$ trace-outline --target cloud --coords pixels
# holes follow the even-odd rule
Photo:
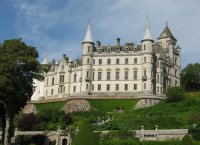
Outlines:
[[[23,38],[23,40],[37,47],[41,55],[41,57],[47,47],[49,58],[60,57],[62,53],[66,53],[75,57],[81,56],[82,52],[81,44],[84,37],[89,15],[92,20],[92,27],[94,40],[100,40],[105,46],[109,43],[114,44],[117,37],[121,37],[122,43],[129,42],[135,42],[139,44],[144,32],[146,15],[148,13],[150,21],[152,36],[156,39],[165,27],[165,22],[168,21],[169,26],[182,48],[182,61],[183,67],[190,62],[199,62],[200,60],[198,55],[200,52],[198,41],[200,33],[199,26],[200,21],[199,8],[200,2],[187,0],[183,1],[177,0],[159,1],[161,0],[140,0],[142,1],[134,0],[100,0],[102,1],[94,0],[77,0],[69,1],[63,0],[53,1],[45,0],[35,1],[20,0],[16,1],[11,1],[18,15],[16,25],[16,29],[19,36]]]

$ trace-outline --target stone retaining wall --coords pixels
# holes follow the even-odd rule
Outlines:
[[[180,129],[164,130],[159,130],[155,129],[157,130],[137,130],[136,133],[136,137],[140,139],[140,141],[150,140],[157,141],[175,140],[181,140],[184,136],[188,134],[188,129]]]

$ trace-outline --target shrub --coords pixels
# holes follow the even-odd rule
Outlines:
[[[36,129],[35,127],[39,122],[38,118],[34,115],[36,114],[30,113],[32,114],[24,114],[19,118],[18,122],[18,126],[21,130],[28,131]]]
[[[181,144],[184,145],[193,145],[193,142],[190,136],[189,135],[185,135],[182,140]]]
[[[192,138],[195,140],[200,141],[200,124],[198,125],[194,128],[189,129],[189,134],[191,134]]]
[[[170,102],[177,102],[183,99],[184,91],[182,88],[178,87],[172,87],[168,89],[167,94],[167,101]]]

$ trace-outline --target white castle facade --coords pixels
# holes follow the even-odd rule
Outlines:
[[[160,95],[165,94],[168,88],[174,86],[180,86],[180,48],[177,44],[177,40],[173,35],[167,25],[166,26],[155,43],[150,33],[149,24],[147,20],[146,28],[144,36],[139,45],[132,43],[127,43],[124,45],[120,44],[120,38],[117,38],[117,42],[116,45],[103,46],[100,41],[94,42],[92,37],[90,24],[88,25],[86,35],[82,45],[82,60],[75,60],[73,61],[64,54],[63,57],[58,63],[54,59],[51,64],[47,64],[47,58],[45,57],[43,64],[49,65],[50,69],[47,73],[43,73],[45,78],[42,82],[34,80],[34,93],[31,100],[46,99],[50,99],[63,98],[77,96],[137,96]]]

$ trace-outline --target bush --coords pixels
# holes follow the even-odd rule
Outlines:
[[[182,88],[178,87],[172,87],[168,89],[167,94],[167,101],[170,102],[177,102],[183,99],[184,91]]]
[[[197,141],[200,141],[200,124],[198,125],[194,128],[189,129],[189,134],[191,134],[192,138]]]
[[[47,136],[40,135],[32,136],[26,135],[28,136],[18,136],[16,139],[16,144],[19,145],[40,145],[44,144],[46,137]]]
[[[182,140],[181,144],[184,145],[193,145],[193,142],[190,136],[189,135],[185,135]]]
[[[28,131],[36,129],[35,127],[39,122],[38,118],[34,115],[36,114],[30,113],[32,114],[24,114],[19,118],[18,122],[18,126],[21,130]]]

